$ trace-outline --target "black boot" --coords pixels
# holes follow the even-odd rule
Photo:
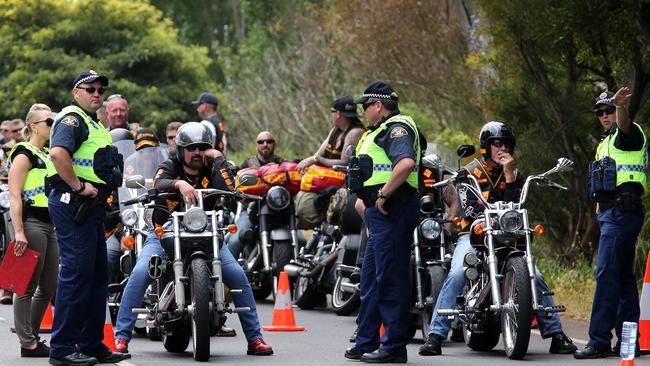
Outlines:
[[[552,336],[551,346],[550,347],[549,352],[553,354],[573,354],[577,351],[577,347],[573,343],[571,339],[563,333],[559,333]]]
[[[99,362],[96,358],[88,356],[84,354],[79,352],[74,353],[60,358],[50,358],[49,361],[50,364],[56,366],[91,366],[96,364]]]
[[[429,334],[426,341],[423,346],[420,347],[418,352],[420,355],[427,356],[441,355],[441,344],[444,339],[442,336],[435,334]]]
[[[574,358],[579,359],[591,359],[604,358],[610,356],[612,352],[610,349],[602,349],[602,350],[594,348],[590,346],[586,346],[584,350],[574,352]]]

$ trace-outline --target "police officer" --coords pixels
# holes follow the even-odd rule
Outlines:
[[[55,306],[56,310],[52,332],[49,364],[67,366],[82,366],[100,363],[116,363],[131,356],[113,352],[102,344],[104,323],[106,314],[107,280],[106,244],[103,224],[105,217],[105,209],[94,206],[104,203],[112,190],[121,184],[120,157],[111,143],[110,135],[96,118],[95,111],[102,105],[105,88],[108,84],[108,78],[88,69],[74,79],[72,91],[74,102],[59,113],[51,132],[51,152],[52,168],[48,168],[48,182],[51,188],[48,201],[49,212],[55,228],[60,250],[60,268]]]
[[[218,115],[218,109],[219,103],[217,97],[213,94],[209,92],[205,92],[200,95],[198,99],[192,102],[192,104],[196,105],[196,109],[198,116],[202,119],[201,123],[205,124],[212,132],[215,138],[215,148],[225,154],[227,147],[227,132],[223,121]]]
[[[365,175],[370,176],[363,184],[363,188],[359,194],[365,205],[364,217],[370,231],[361,274],[361,305],[357,320],[358,330],[355,345],[346,350],[345,357],[371,363],[407,363],[406,345],[409,339],[410,309],[409,263],[411,237],[416,224],[418,209],[418,168],[421,156],[421,146],[426,146],[412,118],[401,114],[398,108],[398,96],[390,85],[376,80],[368,86],[361,98],[355,100],[355,104],[362,104],[365,116],[369,123],[369,128],[361,138],[357,146],[357,156],[368,155],[372,160],[372,171]],[[380,348],[379,330],[383,322],[385,332]]]
[[[612,329],[616,329],[618,340],[613,353],[618,355],[620,348],[622,322],[638,322],[640,313],[638,294],[633,266],[636,241],[644,220],[645,213],[641,201],[646,186],[647,143],[646,136],[639,125],[630,121],[627,106],[631,93],[629,87],[623,87],[615,94],[608,91],[600,94],[596,99],[594,110],[599,121],[606,132],[606,136],[598,145],[595,159],[602,162],[607,156],[615,161],[615,186],[612,193],[602,192],[595,192],[593,197],[598,202],[597,211],[601,231],[600,235],[596,273],[596,285],[589,330],[589,341],[585,349],[574,353],[575,359],[588,359],[606,357],[612,353],[611,347]]]

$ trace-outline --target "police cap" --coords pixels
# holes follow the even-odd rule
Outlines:
[[[354,100],[354,104],[361,104],[365,103],[368,99],[381,99],[398,101],[398,95],[390,85],[382,81],[374,81],[368,85],[363,94],[359,99]]]
[[[211,104],[215,106],[218,106],[218,100],[216,96],[209,92],[205,92],[201,94],[200,95],[197,100],[193,101],[192,104],[196,105],[200,104],[205,103]]]
[[[615,94],[613,92],[609,91],[604,91],[594,100],[596,100],[595,104],[593,108],[595,109],[600,105],[606,105],[610,107],[615,107],[615,106],[611,99],[612,99]]]
[[[93,70],[82,71],[74,80],[73,83],[73,89],[78,87],[81,84],[87,84],[92,82],[97,81],[101,82],[103,86],[108,86],[109,82],[108,78],[104,75],[99,74]]]

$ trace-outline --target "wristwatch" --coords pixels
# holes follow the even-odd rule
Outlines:
[[[379,189],[378,192],[378,198],[384,199],[388,199],[390,197],[388,196],[383,194],[382,189]]]
[[[74,191],[75,194],[78,194],[84,191],[85,187],[85,182],[81,181],[80,183],[80,187],[79,189]]]

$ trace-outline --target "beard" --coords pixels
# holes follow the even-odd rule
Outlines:
[[[202,168],[203,164],[203,158],[200,156],[195,156],[190,159],[190,161],[186,161],[185,163],[189,168],[194,169],[198,169]]]

